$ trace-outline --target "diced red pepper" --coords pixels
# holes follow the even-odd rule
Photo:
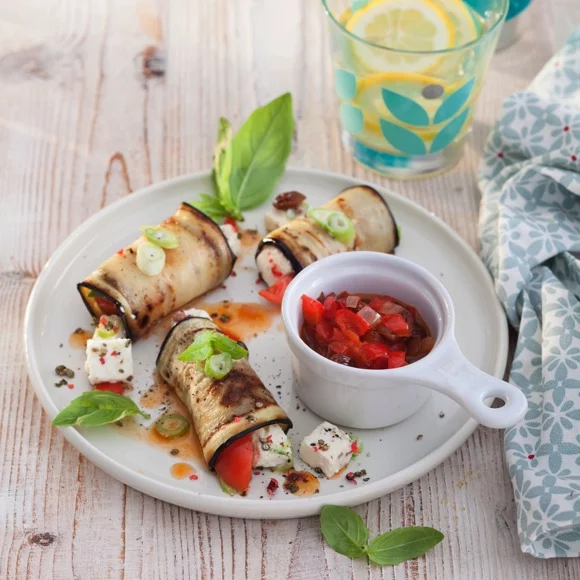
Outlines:
[[[232,226],[235,232],[238,233],[239,229],[237,222],[229,216],[225,218],[224,223],[225,224]]]
[[[348,309],[342,309],[336,312],[335,319],[336,323],[343,333],[348,330],[355,332],[358,337],[362,336],[370,330],[371,326],[362,317]]]
[[[125,387],[123,383],[119,382],[106,382],[95,385],[94,389],[101,391],[107,391],[115,393],[120,395],[124,394]]]
[[[262,290],[258,294],[263,297],[263,298],[275,304],[281,304],[286,289],[292,280],[294,276],[293,274],[287,274],[278,279],[270,288]]]
[[[309,324],[317,325],[321,321],[324,314],[324,306],[319,301],[304,294],[301,298],[302,300],[302,306],[304,318]]]
[[[381,317],[381,324],[389,331],[394,334],[398,336],[410,336],[410,330],[408,324],[402,315],[393,313],[394,314],[387,314]]]

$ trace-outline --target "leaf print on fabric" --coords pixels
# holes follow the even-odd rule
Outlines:
[[[552,58],[527,91],[517,92],[504,101],[501,114],[486,143],[479,181],[482,197],[480,217],[481,257],[494,277],[496,291],[510,322],[519,332],[509,380],[520,388],[528,400],[528,411],[524,419],[505,433],[505,451],[516,503],[518,530],[522,551],[541,558],[580,555],[580,261],[571,252],[580,252],[580,42],[573,41]]]

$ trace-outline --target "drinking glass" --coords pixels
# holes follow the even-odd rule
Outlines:
[[[322,0],[328,18],[334,67],[334,80],[344,141],[356,160],[375,171],[397,179],[405,179],[429,176],[449,169],[459,161],[473,116],[475,102],[482,88],[486,71],[494,52],[500,30],[508,10],[508,0]],[[415,27],[411,36],[403,37],[410,23]],[[434,50],[431,46],[444,43],[447,47]],[[404,50],[400,48],[403,41],[407,43]]]

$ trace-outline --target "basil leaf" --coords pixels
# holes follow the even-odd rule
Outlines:
[[[213,338],[217,334],[216,331],[210,330],[205,330],[196,334],[193,342],[179,355],[178,360],[186,362],[197,361],[205,361],[214,354]]]
[[[70,426],[74,425],[97,426],[115,422],[129,416],[139,414],[146,418],[151,417],[146,413],[142,412],[139,408],[130,398],[113,393],[102,391],[94,390],[85,392],[75,399],[56,416],[52,422],[52,426]]]
[[[215,348],[223,353],[227,353],[235,360],[241,359],[248,355],[248,351],[236,342],[224,334],[216,333],[212,340],[212,343]]]
[[[215,221],[219,222],[228,215],[227,211],[222,205],[217,197],[207,194],[200,194],[200,199],[191,203],[191,205],[202,212]]]
[[[326,541],[336,552],[352,558],[357,558],[364,555],[369,534],[368,529],[359,515],[351,509],[346,507],[331,505],[327,505],[322,508],[320,517],[321,529],[323,535]]]
[[[234,138],[233,143],[232,173],[230,180],[232,203],[240,210],[248,210],[261,204],[269,198],[277,182],[283,173],[287,159],[291,151],[294,126],[291,93],[286,93],[262,107],[256,109],[242,126]]]
[[[214,151],[213,158],[213,177],[218,200],[226,211],[235,219],[242,219],[241,215],[234,205],[230,193],[230,179],[232,168],[232,130],[229,121],[221,116],[219,123],[218,138]]]
[[[376,537],[371,541],[367,549],[367,554],[370,560],[379,565],[395,565],[408,560],[416,558],[424,554],[444,539],[444,534],[434,528],[428,527],[407,527],[403,528],[399,528]]]

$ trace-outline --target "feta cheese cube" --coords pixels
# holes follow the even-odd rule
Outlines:
[[[328,479],[337,473],[349,463],[352,456],[352,442],[348,434],[344,432],[329,422],[324,422],[315,429],[312,433],[305,437],[301,443],[299,451],[301,459],[310,466],[315,469],[320,469]]]
[[[293,462],[291,442],[279,425],[274,424],[264,427],[253,432],[253,467],[258,467],[276,469],[287,469],[292,467]]]
[[[91,384],[96,384],[106,382],[130,382],[133,375],[132,349],[131,340],[126,338],[113,338],[109,339],[88,339],[86,350],[87,359],[85,364],[85,368],[88,374],[88,379]]]

